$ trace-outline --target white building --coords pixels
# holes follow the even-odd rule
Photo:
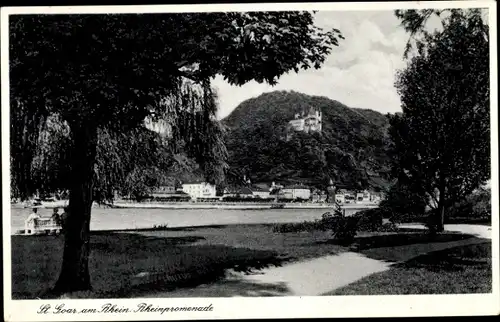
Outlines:
[[[296,185],[294,186],[290,186],[284,187],[281,191],[282,196],[286,199],[298,199],[309,200],[311,197],[311,192],[310,188],[305,186]]]
[[[345,195],[345,194],[341,193],[343,194],[335,194],[335,199],[337,203],[344,204],[346,202]]]
[[[192,200],[193,199],[216,198],[216,186],[210,184],[206,182],[188,182],[182,184],[182,188],[183,192],[184,192],[191,196]]]
[[[270,195],[270,191],[271,190],[267,189],[268,190],[255,186],[251,188],[252,193],[255,198],[265,199],[269,199],[273,197]]]
[[[366,191],[360,192],[359,191],[356,195],[356,203],[371,203],[372,201],[371,194],[370,192],[365,190]]]
[[[254,197],[252,190],[246,187],[226,187],[223,193],[223,197],[227,197],[240,198],[250,199]]]
[[[151,196],[154,197],[163,197],[171,195],[176,193],[176,191],[175,186],[171,185],[173,186],[162,186],[158,187],[152,191]]]

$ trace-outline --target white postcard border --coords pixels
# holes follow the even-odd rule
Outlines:
[[[125,320],[219,319],[262,318],[333,317],[374,317],[475,315],[495,315],[500,313],[499,240],[499,213],[498,202],[499,184],[498,161],[498,119],[497,66],[496,3],[492,1],[458,1],[426,2],[309,3],[274,4],[270,3],[248,4],[199,5],[109,6],[69,7],[18,7],[2,8],[1,14],[2,114],[2,189],[4,264],[4,317],[6,321],[21,321],[108,320],[112,321]],[[453,295],[341,296],[308,297],[224,298],[121,299],[79,300],[11,300],[11,250],[10,203],[9,94],[8,19],[9,15],[30,13],[35,14],[47,13],[56,14],[79,13],[127,13],[233,11],[302,10],[369,11],[392,10],[396,9],[449,8],[460,8],[475,7],[488,8],[490,28],[491,124],[492,208],[493,293],[488,294]],[[133,309],[140,303],[147,303],[159,307],[213,306],[211,311],[195,312],[184,312],[116,314],[49,314],[37,313],[43,305],[48,304],[52,307],[63,303],[67,309],[99,308],[106,303],[112,303],[119,307],[126,307]]]

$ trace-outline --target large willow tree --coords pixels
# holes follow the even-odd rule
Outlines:
[[[36,186],[31,179],[30,167],[40,127],[49,116],[56,114],[68,125],[71,148],[68,155],[70,170],[69,183],[69,217],[61,273],[53,291],[61,292],[91,289],[88,267],[90,215],[96,174],[95,170],[100,132],[124,133],[139,126],[147,117],[166,118],[171,137],[181,142],[202,165],[207,175],[215,175],[221,169],[208,160],[222,162],[219,129],[214,121],[216,108],[210,83],[212,76],[221,75],[231,84],[242,85],[252,80],[274,84],[281,75],[294,70],[320,67],[341,36],[338,30],[324,32],[313,25],[313,15],[308,12],[231,12],[223,13],[80,15],[18,15],[9,17],[10,39],[10,78],[11,84],[13,172],[17,186],[26,198]],[[186,79],[194,82],[194,86],[186,86]]]

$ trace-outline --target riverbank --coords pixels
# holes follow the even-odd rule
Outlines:
[[[112,204],[107,204],[107,206],[111,208],[150,209],[226,209],[245,210],[276,209],[277,204],[269,202],[270,203],[258,202],[240,202],[236,203],[222,202],[189,202],[167,203],[158,203],[150,202],[144,203],[122,202],[116,202]],[[278,209],[331,209],[335,207],[335,204],[325,203],[278,203],[281,207]],[[361,210],[377,208],[379,206],[375,204],[363,204],[347,204],[340,206],[344,209],[353,210],[351,209]]]
[[[175,209],[179,210],[186,209],[217,209],[240,210],[282,209],[331,209],[335,207],[335,204],[329,203],[317,203],[309,202],[299,203],[295,202],[285,203],[263,202],[176,202],[139,202],[117,201],[112,203],[105,203],[99,204],[94,202],[92,208],[106,208],[129,209]],[[340,205],[344,209],[356,209],[361,210],[377,208],[378,204],[362,203]],[[42,202],[36,207],[43,208],[61,208],[68,205],[67,199],[55,202]],[[17,209],[30,208],[34,206],[27,203],[11,203],[11,209]]]

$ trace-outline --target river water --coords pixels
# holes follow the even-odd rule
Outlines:
[[[219,209],[127,209],[93,208],[90,225],[90,229],[94,231],[103,230],[113,230],[147,228],[151,228],[156,225],[166,225],[172,227],[239,224],[279,223],[292,222],[299,222],[321,218],[322,214],[328,211],[328,209],[273,209],[251,210]],[[24,229],[24,221],[29,215],[32,209],[26,208],[11,208],[11,232],[12,234],[19,230]],[[39,214],[43,217],[50,217],[53,209],[39,209]],[[349,210],[346,210],[346,215],[350,215]],[[352,213],[360,210],[355,209],[351,211]]]

